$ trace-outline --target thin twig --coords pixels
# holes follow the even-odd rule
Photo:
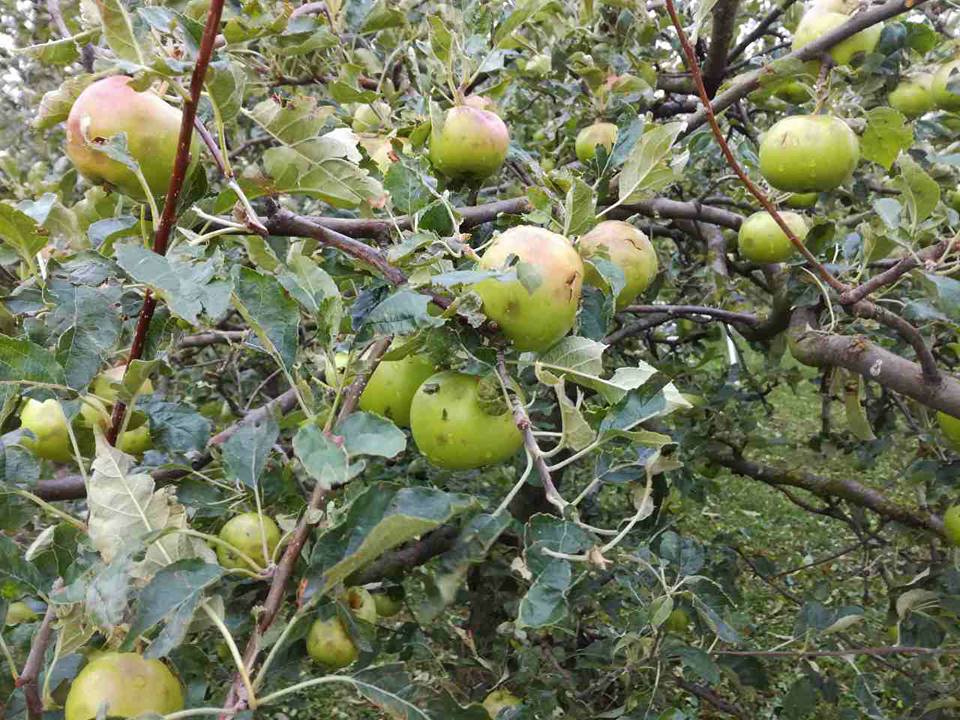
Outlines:
[[[16,682],[17,687],[23,688],[29,720],[41,720],[43,713],[43,701],[40,695],[38,679],[43,666],[44,658],[52,633],[52,624],[56,617],[55,606],[51,601],[48,605],[41,624],[34,636],[26,662]],[[60,579],[54,582],[54,588],[60,587]]]

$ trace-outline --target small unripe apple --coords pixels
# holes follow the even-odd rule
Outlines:
[[[352,127],[355,132],[362,133],[375,133],[384,128],[389,126],[391,110],[389,105],[382,101],[377,101],[371,104],[361,104],[356,107],[353,114]]]
[[[809,208],[815,206],[819,198],[819,193],[815,192],[809,193],[796,193],[792,194],[784,200],[784,205],[791,208],[800,209]]]
[[[794,35],[792,49],[796,51],[851,20],[847,15],[835,12],[812,12],[805,15],[801,20]],[[882,31],[882,24],[878,23],[869,27],[838,43],[829,49],[829,54],[836,65],[848,65],[858,55],[872,52],[876,47]]]
[[[61,405],[56,399],[49,399],[41,402],[33,399],[27,399],[20,413],[21,426],[33,433],[34,438],[23,437],[21,444],[36,456],[58,462],[67,462],[74,458],[68,430],[68,422]]]
[[[403,608],[403,602],[401,598],[383,592],[373,593],[373,597],[377,613],[381,617],[392,617],[398,614]]]
[[[522,704],[522,700],[518,697],[507,690],[497,690],[490,693],[483,701],[483,706],[492,720],[495,720],[502,710],[509,708],[518,706]]]
[[[918,117],[933,109],[935,105],[932,89],[933,77],[929,74],[921,74],[914,77],[902,80],[893,91],[889,94],[888,99],[890,106],[909,118]]]
[[[427,356],[413,354],[396,361],[381,361],[371,376],[359,400],[359,407],[364,411],[376,413],[390,419],[399,427],[409,427],[410,419],[410,405],[417,388],[428,378],[436,372],[436,368]]]
[[[518,279],[514,280],[486,279],[474,285],[473,290],[483,299],[483,312],[496,323],[519,351],[542,351],[554,344],[573,327],[579,305],[584,269],[579,254],[565,237],[541,228],[532,226],[514,226],[498,236],[488,247],[481,258],[480,268],[492,270],[504,268],[509,259],[514,258],[524,265],[518,272],[527,272],[529,289]]]
[[[308,655],[314,660],[332,669],[337,669],[345,667],[353,663],[359,656],[359,652],[355,644],[338,617],[334,616],[328,619],[322,620],[318,619],[311,625],[306,642]]]
[[[743,221],[738,234],[738,251],[745,258],[753,262],[765,264],[783,262],[789,259],[795,251],[794,246],[772,215],[765,211],[759,211]],[[806,221],[801,215],[786,211],[779,214],[794,234],[801,240],[805,238],[809,229]]]
[[[774,96],[787,102],[793,104],[801,104],[811,99],[811,94],[807,87],[801,82],[794,80],[782,83],[778,86],[774,92]]]
[[[280,530],[275,521],[266,515],[262,516],[255,512],[248,512],[233,517],[220,529],[219,536],[223,541],[236,548],[249,557],[262,567],[270,561],[281,538]],[[218,545],[216,550],[221,566],[232,569],[248,567],[244,560],[223,546]],[[266,554],[263,546],[266,545]]]
[[[960,110],[960,90],[952,92],[949,85],[960,85],[960,59],[940,65],[933,77],[931,87],[934,101],[937,107],[943,110],[952,111]]]
[[[658,272],[658,259],[653,245],[644,233],[629,223],[621,221],[603,221],[579,239],[579,248],[581,256],[588,259],[600,255],[605,255],[624,273],[625,285],[617,295],[616,306],[618,310],[627,306],[651,284]],[[586,267],[585,282],[598,287],[602,285],[601,279],[589,263]]]
[[[121,433],[117,441],[117,448],[126,454],[138,457],[153,447],[149,424],[145,423],[138,427]]]
[[[938,423],[943,434],[949,446],[955,451],[960,452],[960,419],[943,412],[938,412],[937,417]]]
[[[142,187],[133,171],[121,162],[113,159],[89,146],[101,143],[121,133],[125,133],[128,154],[137,161],[151,191],[155,196],[166,193],[176,156],[182,113],[152,91],[138,92],[129,86],[130,78],[126,76],[111,76],[93,83],[78,96],[71,109],[66,124],[66,153],[79,172],[95,184],[107,184],[137,200],[145,199]],[[191,146],[191,170],[199,160],[199,145],[194,135]]]
[[[681,633],[686,631],[690,623],[689,617],[686,611],[681,608],[675,608],[670,614],[664,624],[664,626],[668,631],[676,633]]]
[[[960,505],[952,505],[945,513],[943,519],[945,533],[950,544],[954,546],[960,546]]]
[[[943,531],[947,537],[947,541],[952,545],[960,545],[960,505],[951,505],[943,515]]]
[[[5,625],[12,626],[35,621],[39,618],[39,614],[35,611],[25,602],[21,601],[9,603],[5,618]]]
[[[94,380],[91,389],[92,393],[105,402],[112,404],[116,402],[120,391],[116,386],[122,384],[126,368],[122,364],[101,373]],[[151,394],[155,391],[151,381],[148,377],[137,390],[137,394]]]
[[[494,174],[502,165],[506,157],[509,145],[509,133],[505,124],[495,113],[466,105],[459,105],[447,111],[441,127],[432,129],[430,143],[430,160],[437,170],[448,177],[481,180]]]
[[[845,182],[852,176],[860,157],[859,140],[847,124],[837,117],[814,115],[800,115],[784,118],[773,125],[763,136],[759,149],[760,169],[765,179],[777,189],[801,193],[832,190]]]
[[[949,191],[947,198],[947,204],[953,209],[960,213],[960,189]]]
[[[99,717],[132,718],[147,714],[164,715],[181,710],[184,705],[183,690],[177,678],[159,659],[148,660],[135,653],[104,652],[89,662],[71,683],[64,709],[64,720],[94,720]]]
[[[366,589],[359,587],[349,587],[345,591],[341,599],[347,606],[355,616],[362,620],[372,624],[376,623],[378,615],[374,598]]]
[[[418,450],[433,464],[442,468],[457,470],[470,469],[503,462],[511,458],[522,447],[523,439],[508,408],[500,414],[491,414],[482,402],[479,391],[480,377],[446,370],[433,376],[420,386],[411,405],[411,431]]]
[[[609,155],[614,145],[618,134],[618,127],[611,123],[599,122],[582,129],[578,134],[575,141],[575,150],[577,158],[585,163],[595,159],[597,146],[603,146]]]

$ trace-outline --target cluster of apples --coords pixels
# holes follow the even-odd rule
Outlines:
[[[60,402],[53,398],[41,401],[29,398],[21,406],[20,419],[21,428],[30,431],[19,442],[37,457],[60,463],[70,462],[74,456],[67,418]],[[119,394],[118,386],[122,380],[125,370],[124,366],[117,366],[97,376],[91,385],[90,393],[81,398],[80,423],[88,429],[98,427],[105,432],[110,423],[112,410]],[[148,420],[141,413],[130,413],[126,429],[117,439],[117,448],[128,454],[138,457],[152,447],[152,439]],[[148,378],[136,393],[149,394],[153,392],[152,382]]]

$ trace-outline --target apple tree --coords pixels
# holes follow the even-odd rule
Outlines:
[[[321,716],[418,720],[785,718],[953,718],[960,708],[960,340],[960,11],[953,0],[334,0],[301,3],[258,0],[12,0],[0,13],[0,140],[0,708],[12,718]]]

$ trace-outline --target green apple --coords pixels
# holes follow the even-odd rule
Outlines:
[[[448,177],[481,180],[497,172],[506,158],[509,145],[509,133],[505,124],[495,113],[467,105],[460,105],[448,110],[441,126],[432,130],[430,141],[430,161],[437,170]]]
[[[147,660],[135,653],[119,653],[110,652],[100,654],[86,665],[72,682],[67,697],[64,709],[64,720],[94,720],[99,717],[134,718],[146,714],[164,715],[182,710],[184,706],[183,691],[179,681],[161,660],[154,659]]]
[[[117,448],[126,454],[138,457],[153,447],[149,424],[145,423],[134,429],[128,430],[122,433],[117,441]]]
[[[774,96],[787,102],[793,104],[801,104],[811,100],[811,93],[808,87],[804,83],[794,80],[790,80],[779,85],[774,92]]]
[[[790,208],[799,209],[809,208],[815,206],[819,198],[819,193],[815,192],[809,193],[796,193],[792,194],[784,200],[783,204]]]
[[[685,610],[681,608],[675,608],[670,614],[664,624],[664,627],[669,631],[675,633],[681,633],[686,631],[689,626],[690,622],[689,616]]]
[[[24,601],[17,601],[9,604],[7,610],[4,622],[6,626],[14,626],[23,623],[28,623],[33,622],[39,618],[39,614],[35,611]]]
[[[947,204],[953,209],[960,213],[960,189],[949,191],[947,198]]]
[[[522,704],[522,700],[518,697],[507,690],[496,690],[487,695],[482,704],[485,709],[492,720],[495,720],[500,713],[505,709],[515,707]]]
[[[351,611],[355,616],[362,620],[372,624],[376,623],[378,616],[376,605],[374,598],[366,589],[359,587],[350,587],[345,590],[341,600]]]
[[[74,457],[68,430],[68,422],[61,405],[56,399],[49,399],[41,402],[33,399],[27,399],[21,410],[20,417],[21,426],[33,433],[34,438],[23,437],[20,443],[38,457],[58,462],[69,462]]]
[[[498,415],[490,414],[479,396],[479,377],[451,371],[436,374],[423,383],[417,391],[411,406],[411,430],[418,449],[430,462],[439,467],[456,470],[469,469],[506,461],[516,454],[524,442],[510,410]]]
[[[168,187],[176,155],[182,114],[153,91],[138,92],[129,86],[131,77],[116,75],[94,82],[79,95],[70,110],[66,124],[66,153],[79,172],[95,184],[107,184],[137,200],[145,199],[142,187],[133,171],[126,165],[91,147],[125,133],[127,153],[137,162],[153,195],[163,195]],[[194,135],[191,147],[191,169],[199,160],[199,145]]]
[[[738,234],[738,250],[741,256],[753,262],[764,264],[783,262],[789,259],[795,252],[795,246],[770,214],[765,211],[759,211],[743,221]],[[790,229],[801,241],[805,238],[809,229],[804,217],[796,213],[785,211],[779,214]]]
[[[417,388],[428,378],[436,372],[436,368],[429,358],[423,355],[412,354],[397,361],[381,361],[369,379],[368,383],[359,399],[359,406],[361,410],[378,414],[390,419],[399,427],[410,427],[410,405]]]
[[[952,112],[960,110],[960,60],[954,60],[940,66],[933,77],[931,86],[934,102],[938,108]],[[954,85],[954,92],[950,89]]]
[[[890,106],[909,118],[919,117],[933,109],[935,105],[932,89],[933,76],[925,73],[901,81],[893,91],[889,94],[888,99]]]
[[[844,14],[836,12],[823,12],[817,11],[805,15],[801,20],[794,34],[792,49],[796,51],[818,39],[822,36],[848,22],[850,18]],[[829,54],[836,65],[849,65],[856,56],[872,52],[876,47],[882,31],[882,23],[877,23],[830,47]]]
[[[105,403],[113,404],[117,400],[119,393],[118,385],[122,385],[126,369],[125,365],[119,365],[99,374],[92,383],[91,392]],[[140,395],[151,394],[155,391],[151,381],[148,377],[141,385],[136,394]]]
[[[392,617],[398,614],[403,608],[403,603],[402,598],[383,592],[373,593],[373,597],[377,613],[381,617]]]
[[[943,412],[937,412],[937,418],[941,431],[946,439],[949,446],[955,451],[960,452],[960,419]]]
[[[644,233],[629,223],[615,220],[602,222],[580,238],[578,245],[581,256],[586,259],[605,256],[624,273],[625,285],[617,295],[616,306],[619,311],[628,305],[652,283],[658,272],[658,259],[653,245]],[[585,282],[598,287],[602,286],[602,281],[592,266],[586,264]]]
[[[487,270],[506,269],[507,264],[517,259],[518,280],[490,278],[473,285],[473,290],[483,299],[483,312],[498,325],[519,351],[541,351],[547,349],[569,332],[575,322],[580,299],[584,272],[583,264],[576,250],[565,237],[541,228],[530,226],[515,226],[504,232],[491,243],[481,258],[480,267]]]
[[[358,133],[375,133],[385,128],[389,127],[391,111],[390,106],[381,100],[370,104],[358,104],[354,111],[352,122],[352,129]]]
[[[338,617],[335,616],[325,620],[318,619],[311,625],[306,642],[308,655],[314,660],[332,669],[337,669],[345,667],[353,663],[359,656],[359,652],[355,644]]]
[[[960,546],[960,505],[953,505],[947,509],[943,518],[944,530],[950,544],[954,546]]]
[[[617,126],[611,123],[599,122],[582,129],[578,134],[575,141],[575,150],[577,158],[584,163],[595,159],[597,146],[603,146],[609,154],[616,141],[618,130]]]
[[[760,144],[759,156],[761,173],[772,186],[781,190],[800,193],[831,190],[841,185],[851,177],[859,161],[860,151],[858,138],[845,122],[835,116],[799,115],[785,118],[773,125],[764,135]]]
[[[281,538],[280,530],[273,518],[253,512],[248,512],[233,517],[220,529],[219,536],[223,541],[236,548],[263,567],[269,563]],[[246,568],[247,564],[238,556],[223,546],[217,545],[217,553],[221,566],[228,568]]]

